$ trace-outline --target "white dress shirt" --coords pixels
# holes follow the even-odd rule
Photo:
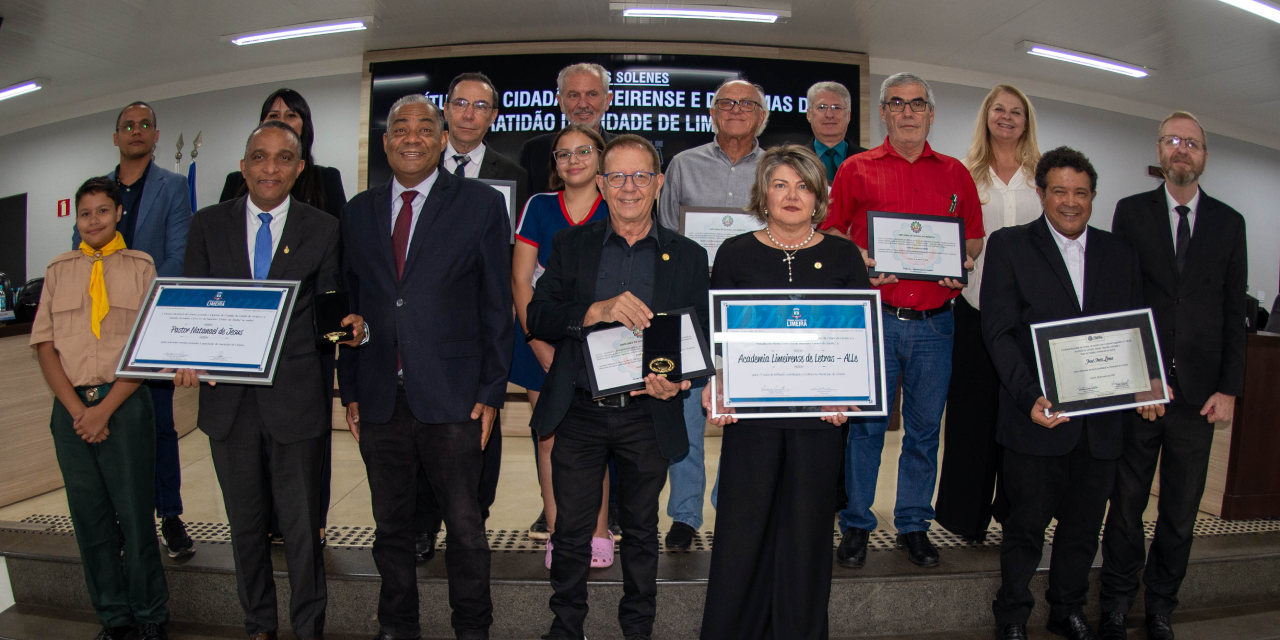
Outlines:
[[[1060,251],[1068,270],[1080,308],[1084,309],[1085,254],[1088,232],[1088,226],[1077,239],[1068,239],[1057,231],[1050,222],[1048,225],[1052,236]]]
[[[1180,217],[1175,209],[1179,204],[1169,191],[1166,184],[1165,190],[1171,226],[1172,236],[1176,253],[1177,237],[1177,233]],[[1197,186],[1196,194],[1188,201],[1186,205],[1190,210],[1187,216],[1190,233],[1194,234],[1194,227],[1200,192]]]
[[[979,187],[979,196],[982,203],[983,220],[987,241],[993,232],[1001,228],[1026,224],[1037,219],[1042,214],[1042,205],[1031,181],[1032,177],[1028,175],[1020,167],[1007,184],[1002,182],[993,169],[989,168],[990,186]],[[979,309],[979,297],[985,254],[985,249],[974,261],[974,269],[969,275],[968,285],[962,290],[962,294],[967,302],[975,309]]]
[[[265,212],[273,216],[270,224],[270,231],[272,239],[272,256],[276,255],[292,197],[287,197],[282,204],[270,211],[264,211],[254,203],[252,197],[246,197],[246,220],[247,244],[250,273],[254,271],[256,240],[258,231],[262,224],[258,215]]]
[[[475,179],[479,177],[480,168],[484,158],[486,147],[482,142],[469,153],[465,154],[470,158],[467,164],[464,168],[465,177]],[[452,174],[455,172],[458,162],[454,160],[453,156],[460,155],[458,151],[454,149],[450,141],[446,146],[442,163],[444,170]]]
[[[397,179],[393,177],[391,192],[391,226],[394,235],[395,224],[403,204],[401,194],[409,190],[417,191],[418,195],[412,200],[411,205],[413,215],[410,227],[409,244],[411,242],[427,196],[439,175],[438,169],[419,184],[411,187],[402,186]],[[406,249],[410,246],[406,243]]]

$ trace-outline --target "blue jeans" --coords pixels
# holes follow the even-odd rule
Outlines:
[[[955,317],[948,311],[923,320],[902,320],[882,312],[882,321],[888,389],[887,406],[892,407],[895,400],[895,382],[901,372],[904,397],[902,410],[903,436],[899,460],[894,525],[899,533],[927,531],[934,516],[932,501],[936,481],[940,426],[950,382]],[[886,417],[851,420],[846,457],[846,487],[850,504],[840,512],[841,531],[851,528],[876,530],[878,522],[872,511],[885,435],[890,420]]]
[[[670,487],[667,514],[675,521],[684,523],[696,529],[701,527],[706,481],[704,454],[704,440],[706,416],[702,406],[702,390],[707,384],[708,378],[694,379],[687,396],[683,398],[684,418],[689,440],[689,451],[685,456],[673,459],[669,467]]]
[[[146,383],[149,388],[154,405],[156,429],[156,452],[155,477],[156,515],[161,518],[176,517],[184,513],[181,495],[181,469],[178,440],[175,427],[173,413],[174,384],[167,380],[151,380]]]

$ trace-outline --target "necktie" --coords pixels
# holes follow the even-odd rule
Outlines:
[[[830,148],[822,154],[822,161],[827,173],[827,181],[829,184],[834,181],[834,178],[837,170],[837,166],[835,161],[837,152],[834,148]]]
[[[103,260],[107,256],[121,249],[127,248],[121,233],[118,230],[113,240],[99,250],[94,249],[82,240],[79,246],[79,250],[86,255],[94,259],[89,288],[92,303],[91,312],[91,329],[96,338],[100,338],[100,322],[109,313],[109,301],[105,286]]]
[[[1175,252],[1176,264],[1179,275],[1182,273],[1185,265],[1187,249],[1188,249],[1191,232],[1188,216],[1190,210],[1187,206],[1179,205],[1174,208],[1179,216],[1175,246]]]
[[[272,260],[272,238],[270,226],[273,216],[268,213],[260,213],[257,217],[261,220],[261,224],[256,234],[254,254],[253,278],[259,280],[266,279]]]
[[[412,203],[419,193],[411,190],[402,193],[401,198],[403,202],[401,209],[395,221],[392,237],[394,254],[398,277],[402,277],[404,266],[406,260],[413,214]]]
[[[466,177],[464,170],[470,159],[469,155],[454,155],[453,158],[457,164],[453,174],[458,177]]]

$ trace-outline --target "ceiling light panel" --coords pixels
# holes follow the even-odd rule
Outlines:
[[[359,31],[367,29],[373,22],[373,16],[358,17],[300,24],[223,36],[220,40],[241,46],[304,37]]]
[[[1018,44],[1026,53],[1040,57],[1071,63],[1136,78],[1146,77],[1154,70],[1125,62],[1070,49],[1037,43],[1029,41],[1023,41]]]

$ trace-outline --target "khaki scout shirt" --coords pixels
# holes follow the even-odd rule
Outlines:
[[[122,249],[103,258],[103,272],[110,310],[100,323],[100,339],[95,337],[91,328],[92,299],[88,291],[94,260],[79,250],[61,254],[52,260],[47,269],[38,309],[33,323],[30,343],[33,347],[39,343],[52,341],[59,356],[62,367],[73,386],[94,386],[116,381],[115,372],[143,300],[156,276],[152,258],[142,251]]]

